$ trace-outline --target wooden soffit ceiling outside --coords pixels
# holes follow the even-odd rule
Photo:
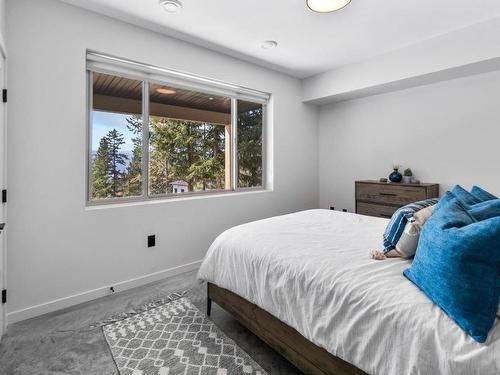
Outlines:
[[[173,106],[187,109],[214,112],[221,114],[230,115],[231,111],[231,99],[227,97],[212,95],[184,89],[157,84],[150,84],[150,100],[152,108],[161,108],[161,105]],[[123,112],[137,113],[139,107],[137,103],[133,106],[132,102],[140,102],[142,98],[142,81],[100,73],[93,73],[93,96],[108,97],[108,104],[113,98],[120,99],[129,99],[121,103],[130,103],[130,110]],[[258,108],[261,104],[250,103],[241,100],[238,105],[238,111],[241,112]],[[168,94],[162,93],[157,90],[167,90],[172,91]],[[95,108],[104,110],[104,108]]]

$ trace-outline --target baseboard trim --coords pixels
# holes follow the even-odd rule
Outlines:
[[[67,308],[75,305],[93,300],[105,296],[110,295],[109,286],[106,286],[54,300],[15,311],[7,313],[7,324],[11,324],[52,312]],[[163,270],[143,276],[112,284],[116,292],[122,291],[145,285],[162,279],[198,269],[202,262],[201,260],[179,266]]]

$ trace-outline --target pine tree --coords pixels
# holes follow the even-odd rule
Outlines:
[[[150,122],[151,127],[150,150],[150,173],[149,177],[150,189],[153,194],[163,194],[171,192],[169,183],[175,180],[183,180],[187,182],[189,191],[212,189],[222,189],[224,185],[225,162],[224,147],[224,127],[220,125],[173,119],[153,117]]]
[[[208,133],[207,142],[210,143],[211,149],[209,153],[209,158],[210,162],[208,166],[209,171],[209,175],[210,175],[215,184],[214,188],[219,190],[223,189],[224,185],[225,173],[225,128],[222,126],[216,126],[212,125]]]
[[[224,133],[225,131],[223,126],[205,123],[203,124],[193,124],[193,131],[196,135],[198,141],[195,148],[195,162],[189,168],[189,176],[201,190],[214,189],[222,189],[223,185],[225,170],[224,141]]]
[[[92,177],[92,197],[95,199],[100,199],[109,197],[111,194],[111,184],[109,180],[109,168],[111,164],[109,149],[109,141],[107,137],[103,137],[100,141],[98,149],[95,156],[93,160]]]
[[[123,181],[124,173],[121,171],[128,161],[127,155],[120,152],[121,146],[125,143],[123,135],[115,129],[108,132],[106,136],[102,137],[100,141],[99,146],[93,161],[92,176],[92,194],[93,198],[105,198],[123,196],[124,191],[123,186]]]
[[[238,113],[238,167],[239,171],[238,176],[238,187],[253,187],[262,185],[262,107]]]
[[[151,128],[150,147],[150,174],[149,176],[150,190],[152,194],[165,194],[169,192],[169,181],[173,181],[174,176],[171,167],[172,160],[175,159],[174,156],[176,145],[179,139],[178,130],[175,126],[176,122],[166,118],[152,117],[150,121]]]
[[[125,143],[124,136],[115,129],[113,129],[105,136],[108,140],[109,144],[109,152],[110,162],[109,175],[111,182],[112,189],[112,193],[113,197],[123,196],[123,181],[124,173],[121,171],[120,166],[123,167],[127,164],[128,158],[126,154],[120,153],[121,147]]]
[[[127,167],[125,181],[126,179],[126,196],[140,196],[142,193],[142,152],[143,154],[142,145],[142,118],[139,116],[133,116],[126,119],[127,123],[127,127],[130,132],[134,134],[132,141],[134,148],[133,150],[132,159]]]

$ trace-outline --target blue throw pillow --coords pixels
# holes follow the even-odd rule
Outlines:
[[[471,205],[479,203],[483,201],[474,195],[470,193],[459,185],[457,185],[452,189],[451,193],[462,202]]]
[[[412,219],[415,213],[427,207],[435,205],[438,201],[438,199],[429,199],[423,201],[415,202],[399,208],[393,215],[383,235],[384,254],[396,248],[396,245],[401,237],[405,227],[409,220]]]
[[[493,199],[473,205],[467,207],[468,212],[477,220],[480,221],[488,219],[494,217],[500,216],[500,199]]]
[[[438,211],[443,207],[447,206],[452,199],[456,198],[469,213],[473,216],[475,220],[479,221],[487,219],[498,216],[500,216],[500,199],[494,199],[470,205],[462,201],[451,192],[446,192],[440,200],[434,209],[434,213]]]
[[[448,203],[451,199],[456,198],[457,198],[454,194],[449,191],[447,191],[439,200],[434,209],[433,212],[434,213],[438,211],[443,207],[447,206]]]
[[[496,199],[498,199],[499,198],[481,188],[477,186],[473,186],[472,191],[471,189],[471,194],[482,201],[486,201]]]
[[[456,198],[448,196],[443,202],[439,210],[434,210],[433,216],[428,220],[422,231],[416,255],[411,267],[404,271],[404,275],[416,285],[469,335],[478,342],[485,342],[489,332],[494,323],[499,302],[498,269],[500,262],[500,216],[481,221],[477,221]]]
[[[471,205],[467,205],[465,202],[460,202],[468,211],[474,218],[475,220],[479,221],[495,217],[500,216],[500,199],[493,199]],[[444,196],[440,200],[436,206],[433,212],[436,213],[442,206],[446,206],[452,198],[457,198],[450,192],[446,192]],[[498,276],[497,287],[500,295],[500,262],[497,266],[497,272]]]

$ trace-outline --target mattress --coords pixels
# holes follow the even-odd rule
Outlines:
[[[401,274],[410,264],[410,260],[394,259],[378,261],[370,259],[369,250],[380,248],[382,234],[389,220],[328,210],[310,210],[262,220],[234,227],[221,234],[210,247],[199,271],[199,279],[208,281],[237,294],[260,307],[295,329],[312,342],[370,374],[392,375],[415,374],[474,374],[487,375],[500,374],[500,324],[497,320],[485,344],[479,344],[470,338],[414,285]]]

